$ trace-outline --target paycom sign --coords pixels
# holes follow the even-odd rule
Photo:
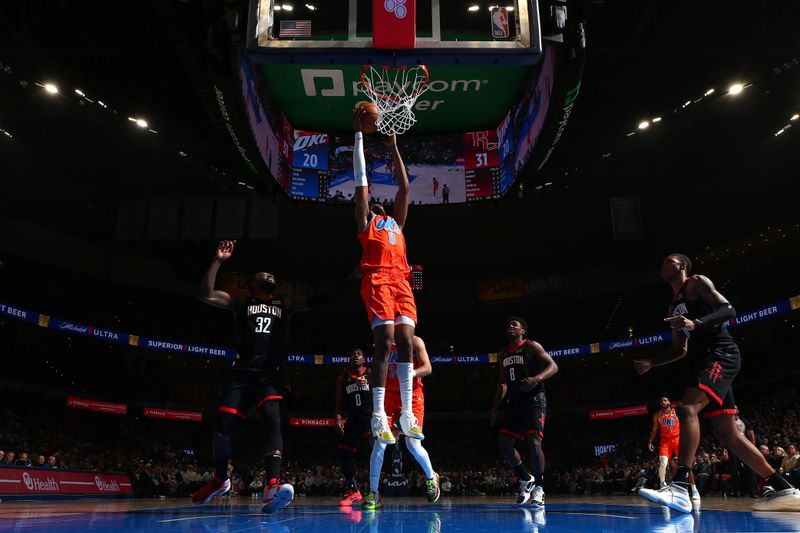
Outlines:
[[[521,83],[530,70],[529,66],[431,66],[429,88],[417,101],[414,108],[418,121],[414,129],[418,132],[444,130],[474,130],[477,126],[497,127],[517,97]],[[356,102],[367,99],[360,82],[361,67],[357,65],[344,65],[332,67],[328,65],[261,65],[263,76],[278,105],[295,127],[315,129],[324,131],[349,130],[352,110]]]

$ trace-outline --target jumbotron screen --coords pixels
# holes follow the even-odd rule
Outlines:
[[[398,137],[398,146],[406,166],[410,185],[409,199],[412,204],[442,204],[470,202],[501,197],[505,194],[525,167],[543,129],[552,93],[555,59],[553,53],[545,53],[542,61],[523,84],[521,97],[510,109],[497,127],[487,130],[448,134],[415,135],[411,133]],[[240,82],[251,129],[262,157],[270,172],[288,195],[296,199],[337,203],[351,202],[355,191],[353,169],[353,134],[340,135],[296,129],[272,101],[267,88],[256,79],[257,71],[243,55],[240,60]],[[397,190],[392,159],[381,135],[365,135],[365,153],[370,199],[379,202],[392,202]]]

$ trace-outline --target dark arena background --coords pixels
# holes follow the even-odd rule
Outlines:
[[[151,0],[136,2],[5,0],[0,9],[0,531],[349,531],[353,533],[515,531],[800,531],[800,494],[788,492],[781,508],[764,509],[784,483],[800,484],[800,224],[797,177],[800,160],[800,3],[791,1],[541,0],[249,0]],[[412,106],[418,122],[396,141],[408,172],[407,256],[418,313],[416,334],[426,342],[433,373],[423,379],[425,400],[424,446],[438,475],[438,501],[428,503],[426,477],[402,438],[387,450],[380,482],[381,507],[339,504],[350,487],[342,468],[336,417],[337,381],[357,347],[371,360],[375,345],[359,291],[352,109],[367,96],[360,78],[364,65],[397,67],[427,65],[429,87]],[[683,513],[641,497],[660,490],[658,438],[653,452],[647,445],[663,395],[675,405],[687,439],[685,390],[698,385],[689,336],[690,357],[639,375],[634,360],[658,360],[674,341],[667,318],[674,291],[661,276],[664,257],[684,253],[737,312],[727,325],[742,354],[733,408],[725,411],[775,474],[753,472],[701,416],[699,448],[688,461],[703,504]],[[293,485],[294,501],[275,513],[261,512],[269,487],[265,446],[278,430],[266,427],[260,402],[233,418],[228,493],[194,506],[190,496],[213,482],[221,392],[237,355],[233,314],[198,301],[200,283],[222,240],[236,240],[235,251],[216,276],[216,290],[247,299],[254,272],[274,272],[280,296],[305,310],[288,316],[281,349],[287,387],[279,398],[282,453],[279,482]],[[559,367],[546,383],[547,411],[541,443],[547,467],[535,482],[548,501],[517,504],[521,476],[502,457],[492,410],[512,315],[528,321],[527,337],[540,343]],[[370,199],[391,213],[399,182],[382,134],[364,135]],[[365,440],[355,455],[357,490],[367,498],[371,447]],[[534,472],[528,445],[516,446],[524,466]],[[667,465],[666,483],[680,475]]]

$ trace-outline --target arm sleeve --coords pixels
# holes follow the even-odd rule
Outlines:
[[[731,304],[727,303],[717,308],[711,313],[703,317],[693,320],[695,328],[710,327],[718,325],[723,323],[730,319],[735,318],[736,314],[735,310]]]
[[[363,145],[363,132],[356,132],[353,154],[354,176],[356,187],[368,187],[366,171],[366,164]]]

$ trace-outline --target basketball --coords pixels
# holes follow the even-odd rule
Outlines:
[[[377,132],[377,125],[376,125],[378,118],[377,106],[371,102],[359,102],[356,106],[357,109],[364,109],[365,111],[361,118],[361,130],[365,133],[371,134]]]

